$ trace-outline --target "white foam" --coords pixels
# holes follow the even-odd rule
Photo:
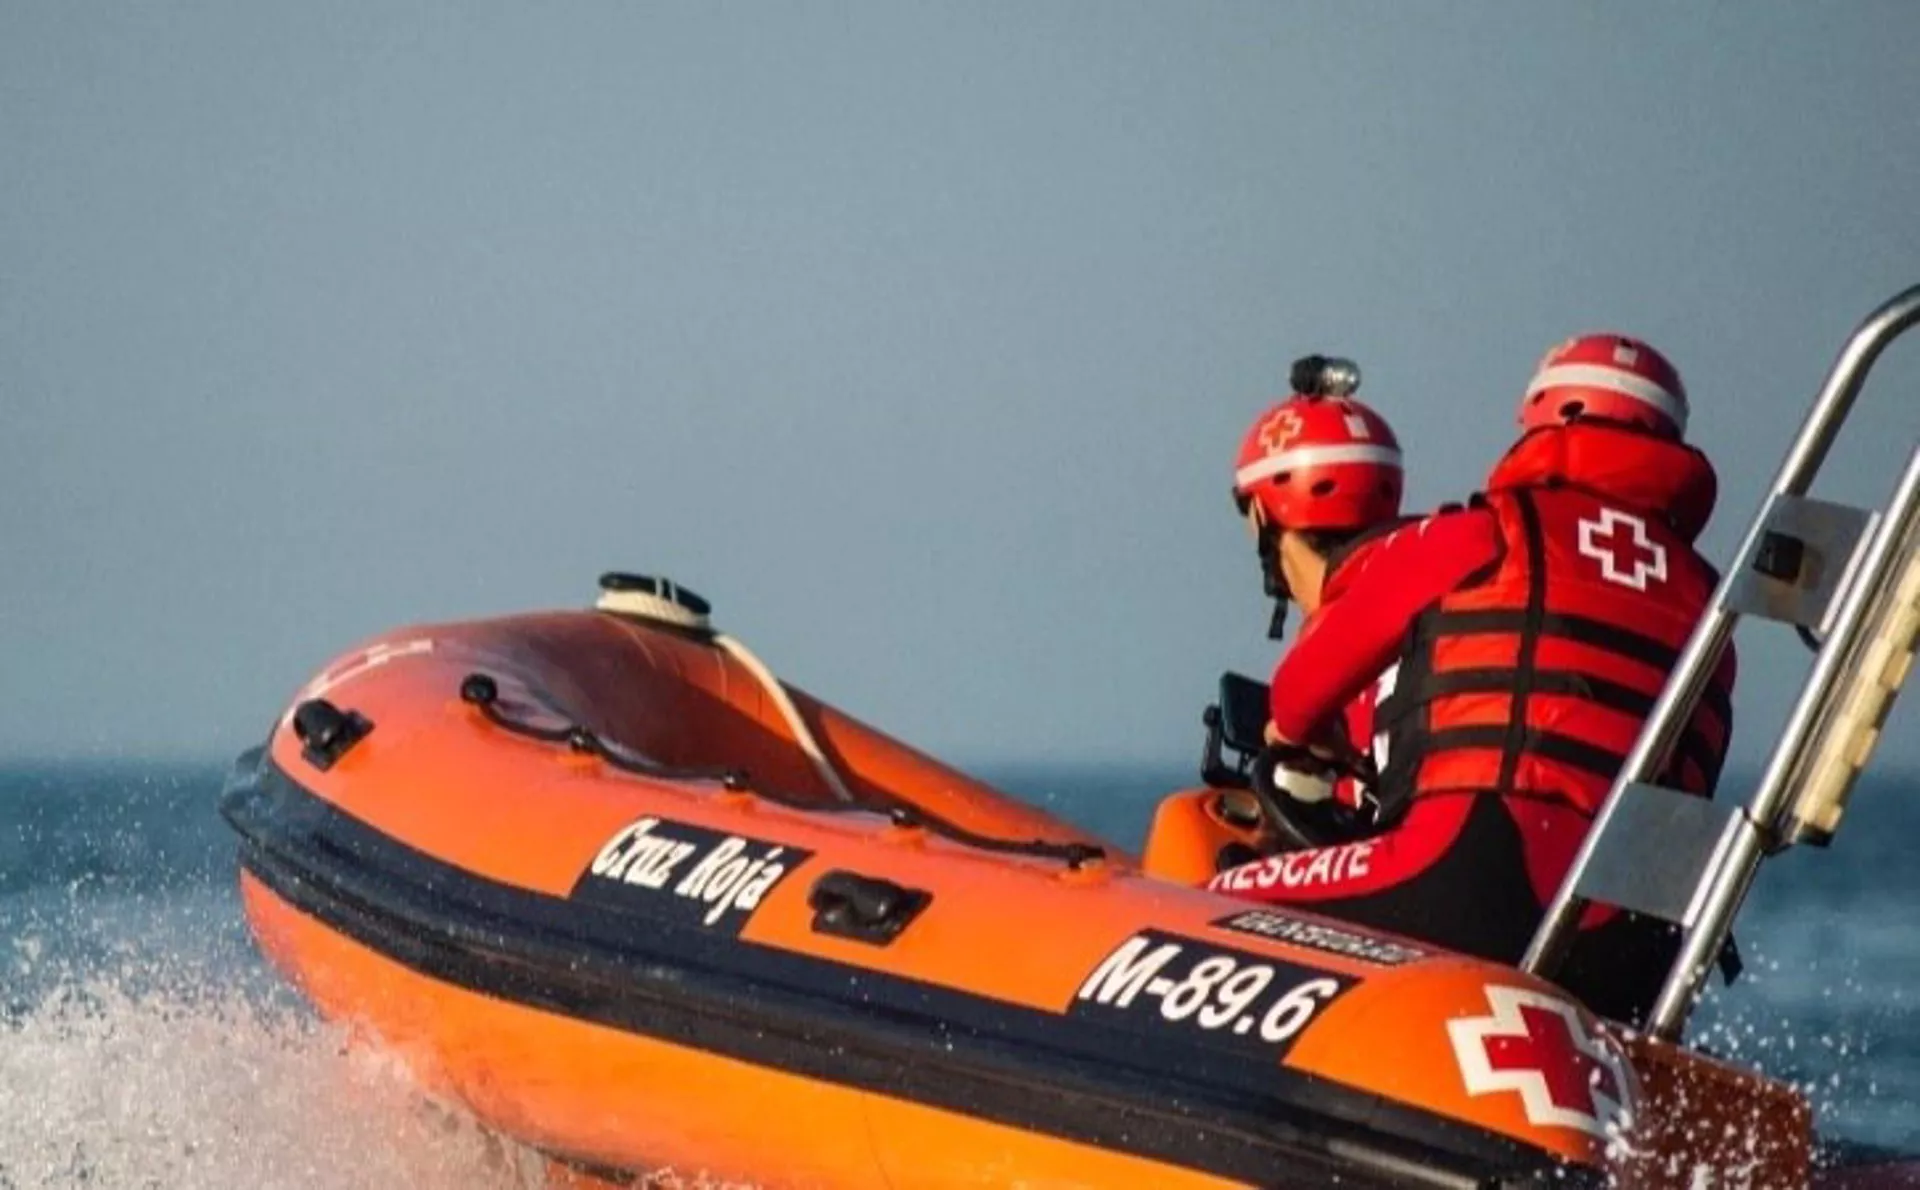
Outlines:
[[[0,1032],[0,1184],[20,1189],[85,1184],[105,1188],[187,1185],[206,1187],[505,1187],[542,1185],[541,1163],[524,1150],[501,1141],[459,1113],[426,1103],[394,1060],[368,1047],[345,1047],[341,1033],[293,1010],[260,1003],[235,992],[130,994],[114,984],[98,980],[62,986]]]
[[[85,904],[88,914],[70,913],[0,940],[0,1106],[0,1190],[26,1190],[82,1184],[101,1190],[180,1186],[220,1190],[253,1188],[509,1190],[546,1186],[547,1165],[538,1155],[485,1129],[462,1110],[425,1099],[400,1060],[367,1041],[348,1042],[346,1030],[321,1022],[249,954],[243,962],[208,929],[217,897],[198,907]],[[715,1183],[661,1169],[641,1182],[647,1188],[710,1187]],[[188,918],[200,920],[200,932],[180,929]]]

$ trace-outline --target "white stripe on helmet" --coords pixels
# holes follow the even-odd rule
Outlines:
[[[1580,386],[1601,389],[1637,400],[1656,409],[1683,431],[1686,427],[1688,412],[1685,403],[1657,382],[1623,369],[1603,365],[1565,364],[1544,368],[1533,377],[1527,392],[1528,401],[1547,388],[1561,386]]]
[[[1265,457],[1238,469],[1235,474],[1236,486],[1243,489],[1280,473],[1307,467],[1360,463],[1388,465],[1398,471],[1401,467],[1401,452],[1393,447],[1370,444],[1351,445],[1302,446]]]

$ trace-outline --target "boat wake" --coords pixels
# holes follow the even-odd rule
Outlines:
[[[364,1046],[349,1046],[342,1031],[241,991],[206,988],[132,992],[105,978],[60,986],[0,1028],[0,1185],[12,1190],[80,1184],[109,1188],[163,1185],[241,1186],[390,1187],[545,1186],[542,1162],[489,1134],[466,1117],[421,1100],[397,1060]]]
[[[313,1016],[257,964],[234,964],[223,945],[201,932],[201,954],[184,949],[178,906],[158,915],[89,901],[83,913],[62,913],[56,927],[0,938],[0,1190],[84,1185],[102,1190],[190,1185],[216,1190],[262,1187],[526,1189],[574,1184],[574,1178],[554,1179],[541,1156],[484,1129],[467,1114],[424,1098],[401,1059]],[[716,1184],[662,1170],[642,1182],[647,1188],[706,1187]]]

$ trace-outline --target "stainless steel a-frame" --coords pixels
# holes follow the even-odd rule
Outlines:
[[[1825,844],[1838,828],[1853,782],[1878,740],[1881,725],[1909,671],[1920,632],[1920,445],[1916,445],[1887,506],[1874,512],[1812,499],[1806,495],[1874,362],[1887,344],[1920,320],[1920,285],[1893,298],[1870,315],[1848,340],[1809,412],[1732,564],[1716,589],[1522,962],[1526,970],[1551,979],[1588,903],[1611,904],[1678,924],[1683,942],[1646,1025],[1653,1035],[1676,1041],[1763,859],[1796,843]],[[1747,802],[1702,800],[1655,784],[1739,621],[1745,614],[1787,622],[1820,642],[1814,663],[1758,784]]]

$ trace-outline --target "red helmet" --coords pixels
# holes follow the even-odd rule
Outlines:
[[[1366,528],[1398,515],[1403,486],[1401,455],[1393,430],[1381,416],[1366,405],[1344,396],[1294,395],[1263,412],[1244,439],[1235,465],[1234,494],[1244,513],[1251,502],[1257,502],[1270,526],[1297,530],[1350,530]]]
[[[1569,339],[1548,352],[1536,370],[1520,406],[1519,423],[1526,431],[1564,423],[1582,415],[1635,424],[1676,439],[1684,436],[1688,414],[1687,395],[1677,370],[1660,352],[1639,340],[1612,333],[1595,333]]]

